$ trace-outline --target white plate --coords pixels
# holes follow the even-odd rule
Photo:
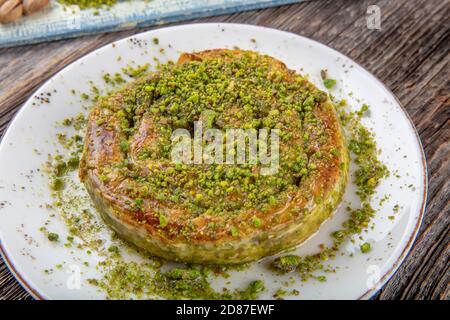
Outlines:
[[[359,109],[363,102],[371,106],[370,116],[363,119],[365,124],[372,129],[382,151],[380,158],[391,171],[390,177],[382,182],[373,203],[378,212],[374,220],[376,226],[361,235],[365,239],[344,245],[341,255],[331,261],[331,265],[338,268],[336,273],[327,275],[327,282],[312,280],[306,282],[296,281],[290,288],[300,290],[300,295],[286,298],[301,299],[346,299],[369,298],[391,277],[410,249],[420,224],[424,209],[427,185],[425,161],[421,145],[413,124],[392,93],[372,75],[347,57],[319,43],[293,34],[255,26],[231,24],[193,24],[159,29],[134,36],[106,46],[84,57],[62,70],[40,88],[18,113],[4,136],[0,149],[0,202],[5,202],[0,210],[0,234],[3,257],[12,271],[25,288],[36,298],[49,299],[101,299],[105,296],[85,280],[96,276],[95,257],[87,256],[83,251],[71,250],[49,242],[39,230],[48,218],[49,212],[42,205],[51,201],[46,178],[35,172],[46,159],[48,153],[54,153],[56,149],[55,134],[59,129],[54,123],[85,110],[79,95],[70,94],[71,88],[81,92],[89,92],[89,79],[99,86],[103,72],[115,73],[132,61],[137,64],[152,63],[155,56],[162,62],[176,59],[180,52],[237,46],[243,49],[250,49],[273,56],[286,63],[288,67],[310,76],[311,81],[323,88],[320,78],[320,69],[327,69],[330,77],[338,80],[333,94],[338,97],[346,97],[353,109]],[[263,278],[268,289],[260,298],[271,298],[274,291],[293,275],[275,276],[261,263],[254,263],[250,269],[231,274],[231,285],[238,287],[256,278]],[[338,228],[347,215],[342,205],[332,219],[326,222],[315,236],[298,248],[297,252],[303,254],[316,252],[319,244],[330,242],[329,232]],[[64,236],[68,232],[61,219],[53,218],[48,228]],[[371,242],[373,249],[367,254],[362,254],[358,248],[362,241]],[[73,271],[81,271],[81,287],[71,285]],[[354,187],[350,183],[344,200],[355,202]],[[43,271],[63,262],[68,266],[49,275]],[[34,97],[51,92],[50,103],[41,103]],[[378,200],[385,195],[391,195],[381,208]],[[397,203],[400,209],[395,215],[392,209]],[[152,44],[153,37],[159,38],[159,45]],[[89,268],[81,261],[91,261]],[[34,149],[42,151],[38,155]],[[394,220],[387,218],[394,215]]]

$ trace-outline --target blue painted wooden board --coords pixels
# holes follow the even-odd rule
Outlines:
[[[51,5],[46,9],[32,16],[23,18],[14,24],[0,25],[0,47],[10,46],[54,40],[102,32],[120,30],[191,19],[201,17],[237,12],[304,1],[305,0],[136,0],[122,1],[110,8],[97,10],[95,9],[81,10],[76,6],[64,6],[52,0]]]

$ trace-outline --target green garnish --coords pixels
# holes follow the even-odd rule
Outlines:
[[[49,233],[48,233],[47,237],[49,241],[53,242],[57,242],[59,239],[59,235],[55,233],[51,232]]]
[[[336,80],[332,79],[324,79],[323,82],[324,86],[329,90],[333,88],[336,84]]]
[[[256,216],[252,218],[252,222],[255,227],[259,228],[261,225],[261,220],[257,217]]]
[[[237,237],[239,234],[239,233],[238,229],[234,226],[232,226],[230,230],[230,232],[233,237]]]
[[[162,228],[166,227],[168,225],[169,221],[167,217],[164,215],[162,213],[159,217],[159,223]]]
[[[371,251],[371,247],[370,243],[364,242],[366,243],[363,243],[360,247],[361,252],[363,253],[367,253]]]

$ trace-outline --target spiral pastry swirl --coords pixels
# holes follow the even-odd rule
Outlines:
[[[121,237],[153,254],[169,260],[209,264],[232,264],[256,260],[297,245],[313,234],[332,213],[342,198],[348,175],[348,153],[337,114],[327,94],[274,58],[251,51],[217,49],[193,53],[182,54],[177,63],[169,63],[98,100],[90,112],[79,174],[102,217]],[[195,160],[194,144],[185,163],[173,160],[174,142],[173,137],[176,130],[195,136],[198,122],[205,133],[210,128],[224,133],[223,142],[231,141],[227,132],[233,129],[242,129],[248,132],[276,132],[278,136],[276,149],[269,142],[265,145],[269,156],[277,155],[276,170],[264,174],[265,164],[259,156],[252,162],[213,162],[205,153]],[[224,160],[231,154],[233,160],[236,144],[225,150],[221,156]],[[200,148],[208,149],[208,140],[201,136]],[[263,146],[259,140],[258,151]],[[222,152],[215,149],[216,156]]]

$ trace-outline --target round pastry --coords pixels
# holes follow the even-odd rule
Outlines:
[[[348,153],[337,114],[326,93],[319,90],[304,77],[287,68],[283,63],[269,56],[250,51],[221,49],[181,54],[178,62],[165,65],[99,100],[90,112],[79,174],[102,217],[122,238],[155,255],[174,261],[208,264],[235,264],[259,259],[296,246],[312,235],[333,212],[341,199],[347,182],[348,170]],[[175,132],[182,132],[185,136],[198,137],[199,128],[204,133],[213,128],[222,143],[231,142],[229,149],[215,149],[212,153],[202,152],[198,158],[198,149],[211,151],[212,140],[201,134],[199,143],[194,141],[185,151],[183,161],[174,159]],[[233,128],[246,134],[243,140],[248,147],[240,159],[237,153],[239,145],[232,137]],[[267,150],[252,158],[250,144],[252,133],[259,135],[257,151]]]

